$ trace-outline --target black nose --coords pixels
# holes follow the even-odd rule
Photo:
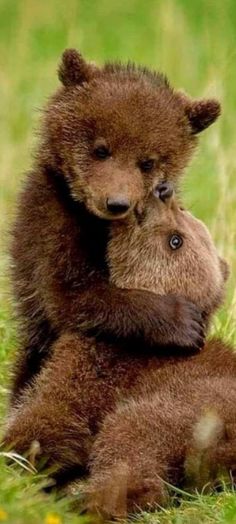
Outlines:
[[[162,182],[155,187],[154,191],[154,195],[161,199],[164,203],[165,201],[165,200],[171,197],[172,197],[174,190],[173,186],[171,182]]]
[[[111,213],[115,215],[121,214],[127,212],[130,207],[130,201],[123,197],[112,198],[112,197],[107,199],[107,210]]]

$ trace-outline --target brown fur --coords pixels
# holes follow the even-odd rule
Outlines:
[[[113,413],[107,416],[93,448],[90,458],[90,479],[84,490],[88,500],[87,507],[108,517],[124,517],[130,512],[154,509],[167,504],[171,490],[168,484],[186,489],[192,488],[201,490],[205,487],[211,488],[218,483],[221,475],[228,472],[226,479],[230,482],[230,471],[234,479],[236,460],[236,417],[235,406],[236,398],[235,375],[236,358],[221,342],[213,341],[210,345],[206,345],[202,354],[172,365],[166,364],[165,368],[153,373],[151,383],[151,374],[145,381],[145,386],[140,390],[137,398],[120,405]],[[215,358],[219,361],[219,368],[213,366]],[[227,359],[229,367],[225,366],[225,355]],[[207,434],[209,425],[209,439]]]
[[[192,349],[199,348],[203,341],[200,310],[180,296],[160,296],[144,290],[118,289],[109,282],[109,273],[105,258],[108,235],[112,218],[121,219],[135,210],[136,215],[142,212],[149,194],[160,181],[170,180],[177,185],[181,173],[189,161],[197,142],[197,134],[216,120],[220,111],[219,102],[212,100],[195,101],[173,90],[162,75],[131,65],[108,64],[101,68],[90,65],[74,50],[67,50],[64,54],[58,75],[63,85],[50,99],[44,111],[40,143],[33,168],[26,181],[19,203],[17,218],[13,233],[12,253],[14,292],[19,321],[21,347],[15,368],[13,400],[38,371],[50,353],[52,345],[66,331],[90,334],[114,341],[119,340],[144,341],[147,347],[173,343]],[[114,215],[107,208],[108,200],[129,204],[129,208]],[[107,158],[99,159],[96,152],[99,147],[108,150]],[[153,165],[148,172],[144,161],[153,160]]]
[[[162,479],[181,485],[184,478],[184,463],[186,455],[194,456],[193,429],[205,409],[215,409],[226,426],[229,422],[229,413],[233,423],[234,390],[233,386],[236,369],[236,360],[230,350],[222,342],[214,340],[206,344],[202,352],[187,359],[178,355],[167,357],[165,352],[159,358],[142,347],[134,346],[127,348],[74,334],[64,334],[54,346],[51,357],[32,386],[23,393],[18,406],[13,410],[8,422],[6,443],[14,445],[18,452],[25,452],[34,440],[39,441],[41,453],[47,456],[50,464],[57,464],[63,472],[70,469],[87,468],[90,456],[91,462],[91,477],[86,490],[88,507],[109,515],[118,516],[134,509],[137,505],[143,508],[150,504],[163,504],[166,499],[166,490]],[[112,235],[108,247],[108,261],[111,271],[111,278],[120,285],[138,286],[137,275],[140,280],[140,285],[155,292],[163,293],[177,289],[194,301],[199,301],[207,319],[222,300],[225,280],[227,276],[227,265],[218,255],[207,230],[203,224],[178,207],[172,198],[164,203],[159,199],[150,198],[147,214],[140,223],[134,222],[132,217],[121,223],[112,225]],[[168,242],[173,232],[183,235],[184,241],[181,249],[172,252]],[[221,461],[226,467],[232,465],[229,445],[228,458],[224,459],[225,442],[223,438]],[[191,471],[197,485],[201,485],[202,477],[193,465]],[[142,246],[145,256],[137,256],[137,246]],[[122,273],[120,255],[125,250],[126,256],[122,256]],[[199,285],[203,291],[199,295]]]
[[[181,294],[190,301],[199,305],[206,323],[220,304],[224,296],[224,282],[229,274],[226,262],[220,258],[208,230],[203,223],[181,208],[171,195],[164,199],[157,193],[149,198],[147,214],[143,216],[142,221],[137,224],[135,217],[131,216],[121,223],[113,224],[108,250],[108,261],[111,277],[111,282],[122,288],[143,289],[163,295],[168,294]],[[170,240],[173,235],[179,235],[183,240],[183,244],[179,249],[173,250],[170,246]],[[178,323],[178,310],[175,314]],[[160,191],[163,185],[159,185]]]

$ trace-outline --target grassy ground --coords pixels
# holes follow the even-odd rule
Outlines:
[[[23,174],[30,164],[30,152],[34,146],[33,130],[37,124],[37,110],[57,84],[55,71],[60,54],[66,46],[75,46],[82,50],[89,59],[101,62],[105,59],[130,59],[163,70],[175,86],[182,88],[194,96],[215,95],[222,99],[223,115],[219,122],[206,132],[202,138],[198,154],[188,172],[184,186],[185,203],[209,225],[220,251],[231,262],[232,272],[226,307],[216,320],[214,329],[223,337],[236,341],[236,331],[234,327],[236,316],[236,295],[235,291],[236,261],[235,232],[236,216],[235,93],[236,89],[235,54],[236,5],[234,0],[198,0],[190,2],[186,0],[86,0],[51,0],[38,2],[34,0],[0,0],[0,7],[0,118],[2,125],[0,131],[0,277],[0,415],[3,420],[5,411],[10,359],[14,351],[14,330],[7,292],[8,287],[5,269],[8,263],[6,252],[8,225],[14,215],[15,196],[23,178]],[[70,513],[68,502],[44,495],[38,490],[44,480],[25,473],[19,468],[5,465],[3,457],[0,457],[0,521],[16,524],[38,524],[83,523],[81,518]],[[196,523],[201,522],[236,523],[236,496],[230,490],[217,497],[208,497],[201,495],[191,498],[186,497],[180,507],[150,515],[142,515],[142,523]]]

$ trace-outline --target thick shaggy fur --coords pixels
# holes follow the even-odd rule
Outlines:
[[[232,467],[233,442],[228,432],[231,419],[233,435],[235,419],[234,409],[236,393],[234,383],[236,359],[230,349],[218,340],[209,341],[200,353],[186,358],[176,353],[174,345],[170,348],[172,355],[168,357],[164,348],[163,355],[158,357],[144,346],[128,346],[111,344],[73,333],[62,335],[54,345],[51,356],[32,386],[25,390],[9,419],[5,441],[19,452],[27,452],[35,439],[40,443],[39,453],[46,456],[50,465],[57,465],[61,473],[90,470],[90,479],[85,489],[87,507],[109,516],[123,516],[137,507],[144,508],[166,502],[167,496],[164,480],[181,485],[191,480],[195,486],[202,486],[206,479],[217,478],[214,459],[219,459],[219,466]],[[173,199],[164,199],[150,197],[148,211],[141,222],[134,222],[132,217],[113,227],[107,255],[112,280],[121,286],[137,286],[137,274],[142,288],[163,293],[178,289],[191,300],[198,301],[208,323],[211,314],[221,302],[228,271],[226,263],[219,257],[205,226],[177,206]],[[204,461],[202,457],[201,433],[194,428],[209,411],[210,421],[212,411],[216,421],[209,436],[203,438]],[[173,233],[181,235],[183,243],[178,250],[171,250],[170,242]],[[122,271],[118,272],[121,262],[120,255],[125,247],[126,257],[122,258]],[[144,250],[146,264],[137,249],[137,244]]]
[[[215,486],[223,474],[228,473],[227,480],[234,479],[235,471],[236,441],[236,413],[235,409],[236,395],[235,379],[236,367],[236,355],[219,341],[213,340],[206,344],[202,353],[179,362],[165,361],[164,367],[142,377],[142,384],[137,395],[132,395],[130,400],[122,404],[105,419],[90,456],[90,478],[84,489],[87,499],[87,507],[108,517],[123,517],[134,511],[155,509],[168,503],[170,489],[166,483],[187,489],[192,488],[201,490],[205,487],[211,488]]]
[[[109,273],[105,256],[110,228],[113,218],[123,220],[130,212],[140,216],[153,189],[159,182],[169,180],[176,185],[196,146],[198,133],[215,121],[221,109],[216,100],[193,100],[173,90],[162,75],[131,65],[109,64],[99,68],[89,64],[74,50],[67,50],[63,56],[59,71],[59,77],[63,85],[50,99],[44,111],[40,143],[33,168],[26,181],[20,198],[11,251],[13,272],[14,293],[19,319],[21,347],[15,368],[13,401],[38,372],[50,353],[53,343],[67,331],[91,335],[113,341],[143,341],[147,347],[172,344],[191,349],[198,349],[203,342],[200,308],[179,296],[162,296],[143,290],[119,289],[109,281]],[[108,201],[122,203],[116,214],[108,208]]]

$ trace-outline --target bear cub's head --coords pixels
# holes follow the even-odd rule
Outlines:
[[[198,305],[207,323],[211,316],[223,301],[225,290],[225,285],[229,272],[228,264],[219,255],[208,230],[204,223],[179,206],[170,184],[161,184],[150,197],[145,214],[142,221],[138,221],[135,215],[127,217],[125,220],[113,223],[111,230],[111,238],[108,244],[108,260],[111,281],[118,287],[129,288],[142,288],[162,295],[171,294],[181,295],[190,301]]]
[[[63,85],[51,98],[45,111],[39,162],[56,173],[62,174],[67,181],[73,199],[83,203],[90,212],[104,219],[114,219],[123,218],[134,209],[140,209],[148,196],[161,181],[171,180],[175,184],[189,160],[196,145],[197,135],[215,121],[220,112],[220,104],[215,100],[192,100],[182,93],[173,90],[163,75],[135,65],[107,64],[101,68],[86,62],[78,52],[72,49],[64,52],[59,70],[59,77]]]

